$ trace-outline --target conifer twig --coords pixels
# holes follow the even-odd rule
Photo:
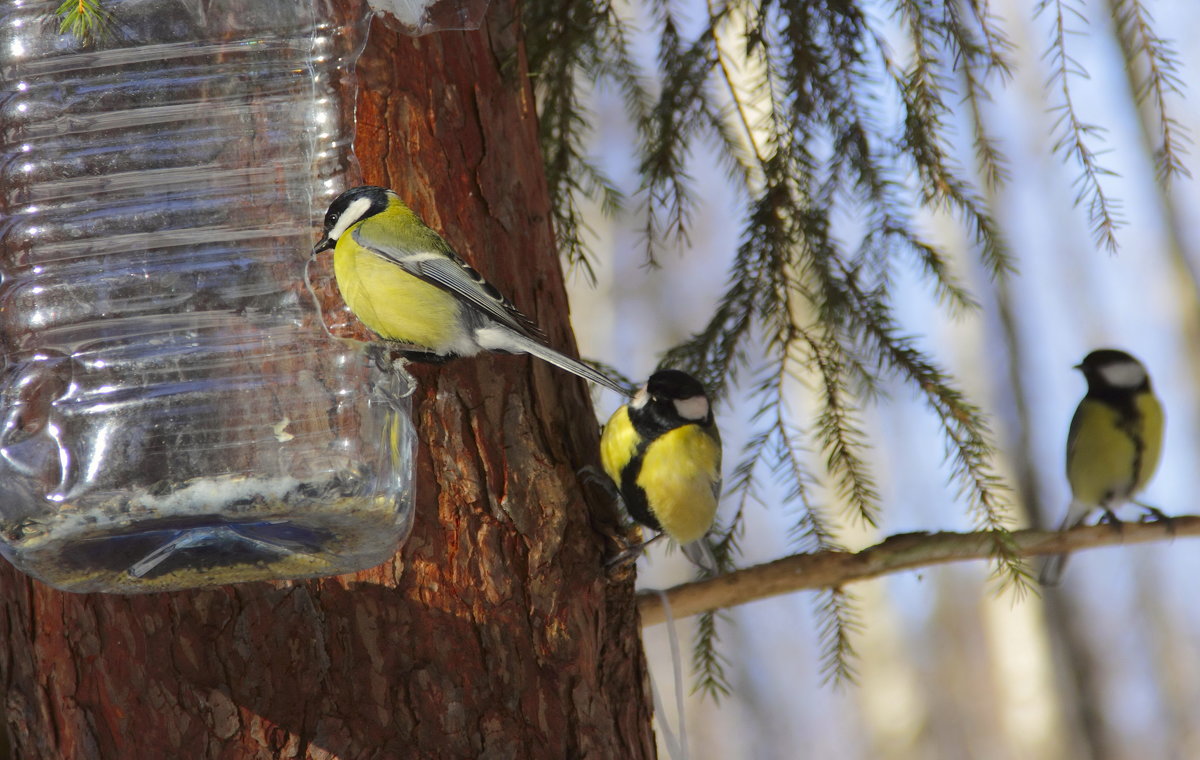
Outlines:
[[[794,555],[713,578],[679,585],[665,592],[676,619],[715,609],[722,609],[760,599],[801,590],[832,588],[893,573],[957,561],[993,558],[996,541],[989,530],[969,533],[942,532],[897,534],[859,552],[827,551]],[[1108,525],[1080,527],[1063,533],[1031,529],[1012,532],[1012,542],[1017,552],[1025,557],[1117,545],[1149,542],[1177,537],[1200,536],[1200,516],[1173,517],[1169,523],[1160,521],[1122,523],[1119,531]],[[656,594],[644,592],[638,596],[643,628],[663,621],[662,603]]]

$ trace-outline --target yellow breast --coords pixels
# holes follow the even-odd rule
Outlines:
[[[1068,454],[1068,477],[1074,500],[1084,504],[1116,507],[1142,489],[1154,473],[1160,457],[1164,418],[1160,403],[1151,393],[1139,395],[1135,403],[1139,415],[1132,428],[1124,427],[1120,413],[1110,406],[1091,399],[1082,401],[1077,412],[1077,424]]]
[[[646,450],[637,483],[646,493],[648,504],[666,533],[682,545],[700,539],[712,527],[718,503],[716,487],[720,477],[720,444],[696,425],[684,425],[657,438]]]
[[[407,273],[398,266],[358,245],[351,234],[344,234],[337,243],[334,256],[334,270],[339,289],[347,305],[365,325],[384,339],[401,341],[428,348],[439,353],[447,352],[460,316],[460,304],[452,295]]]
[[[1165,428],[1165,417],[1161,404],[1152,393],[1144,393],[1137,400],[1136,405],[1141,416],[1141,427],[1144,445],[1135,491],[1141,490],[1148,482],[1156,470],[1160,459],[1162,441]]]
[[[603,429],[600,445],[601,464],[608,475],[619,487],[621,481],[621,472],[635,455],[638,443],[638,436],[628,415],[628,407],[623,405],[616,410]]]

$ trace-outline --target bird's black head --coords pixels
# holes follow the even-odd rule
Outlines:
[[[669,369],[655,372],[649,379],[645,387],[651,396],[663,399],[681,400],[693,398],[698,396],[707,398],[707,394],[703,386],[696,378],[685,372],[673,369]]]
[[[388,207],[391,191],[378,186],[359,186],[346,191],[339,195],[330,205],[324,219],[323,236],[314,248],[314,254],[333,248],[340,237],[352,225],[366,218],[382,212]]]
[[[1089,393],[1128,393],[1149,390],[1150,385],[1148,373],[1143,365],[1135,358],[1126,352],[1114,349],[1101,349],[1090,352],[1076,368],[1083,373],[1088,383]]]
[[[630,402],[631,417],[636,422],[641,419],[649,426],[661,431],[693,423],[705,425],[712,423],[712,412],[707,394],[702,384],[692,376],[679,370],[669,369],[655,372]]]

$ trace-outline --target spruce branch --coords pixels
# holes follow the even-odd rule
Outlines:
[[[594,82],[614,82],[622,94],[627,112],[638,129],[644,129],[651,100],[639,68],[632,59],[627,31],[630,25],[610,1],[570,0],[563,3],[528,3],[523,16],[527,28],[537,31],[526,36],[529,64],[540,106],[539,131],[559,248],[570,265],[580,267],[589,279],[594,281],[587,242],[588,230],[580,204],[585,197],[599,198],[605,212],[614,213],[624,205],[624,195],[589,155],[592,119],[584,102]]]
[[[731,693],[732,688],[725,670],[726,659],[718,650],[718,622],[724,618],[715,611],[702,613],[699,621],[693,646],[693,668],[697,675],[696,690],[716,701]],[[733,571],[735,556],[739,553],[738,542],[742,532],[746,503],[756,498],[753,478],[748,478],[735,486],[739,492],[738,508],[727,529],[713,531],[716,539],[711,546],[719,571],[723,573]]]
[[[1056,89],[1058,104],[1051,110],[1057,114],[1054,126],[1056,133],[1055,152],[1076,162],[1082,170],[1076,181],[1076,205],[1086,205],[1096,243],[1111,252],[1117,251],[1116,231],[1124,224],[1120,201],[1106,193],[1101,178],[1116,175],[1100,163],[1098,154],[1092,146],[1092,140],[1103,142],[1104,128],[1083,120],[1075,106],[1070,83],[1072,79],[1089,77],[1086,71],[1068,52],[1067,39],[1077,32],[1069,25],[1068,16],[1086,24],[1086,17],[1073,0],[1041,0],[1036,8],[1038,15],[1052,8],[1052,39],[1045,56],[1052,66],[1048,86]]]
[[[648,264],[655,265],[657,248],[664,239],[686,244],[695,201],[693,181],[688,169],[693,144],[705,127],[713,123],[716,109],[709,100],[705,82],[715,64],[707,37],[687,45],[679,35],[677,24],[668,4],[660,3],[657,8],[660,31],[659,62],[663,75],[661,96],[646,120],[646,140],[640,148],[641,157],[639,170],[644,198],[645,223],[643,232]]]
[[[792,528],[793,537],[819,551],[842,549],[823,509],[811,501],[805,487],[809,477],[797,454],[803,448],[784,419],[785,382],[790,378],[801,383],[792,365],[817,365],[822,409],[815,422],[818,437],[826,454],[826,472],[836,481],[844,508],[854,517],[873,526],[879,509],[879,496],[862,454],[866,439],[846,399],[844,379],[847,372],[840,345],[829,335],[819,341],[813,333],[790,321],[783,328],[785,346],[776,388],[780,400],[775,413],[776,469],[790,487],[784,498],[805,508]],[[822,671],[828,681],[836,683],[851,682],[854,677],[852,639],[857,630],[857,610],[853,597],[836,589],[818,598],[816,605],[822,654]],[[797,357],[797,353],[807,350],[812,360]]]
[[[55,11],[59,19],[59,34],[68,34],[86,42],[95,41],[107,31],[112,22],[112,14],[103,4],[104,0],[64,0]]]
[[[818,370],[820,409],[815,420],[816,435],[826,456],[825,469],[835,479],[841,500],[854,518],[867,525],[876,526],[879,512],[879,495],[864,458],[866,438],[861,429],[854,404],[847,398],[844,386],[845,371],[838,356],[840,352],[836,341],[828,340],[822,345],[806,336],[809,358]]]
[[[709,33],[720,83],[727,92],[730,100],[730,120],[736,124],[735,131],[748,147],[755,163],[751,166],[744,162],[738,162],[746,171],[742,183],[749,185],[756,172],[760,172],[766,160],[763,151],[757,143],[755,135],[756,128],[752,121],[748,112],[749,105],[741,94],[735,81],[733,67],[722,44],[720,33],[723,23],[727,18],[728,6],[717,7],[714,0],[706,0],[709,16]],[[726,145],[735,144],[727,139]]]
[[[676,620],[708,610],[725,609],[752,601],[802,590],[838,589],[848,584],[899,572],[924,568],[946,563],[991,558],[996,537],[986,530],[972,533],[909,533],[890,536],[881,542],[858,552],[829,550],[811,554],[798,554],[712,578],[680,585],[667,591],[667,599]],[[1013,532],[1011,536],[1014,549],[1021,558],[1112,546],[1200,536],[1200,516],[1172,517],[1169,523],[1161,521],[1122,523],[1119,530],[1109,525],[1085,526],[1062,532],[1029,529]],[[658,624],[665,619],[658,595],[643,592],[638,598],[643,627]]]
[[[686,244],[696,211],[698,144],[706,142],[746,203],[729,211],[743,226],[723,292],[708,324],[666,354],[661,365],[690,370],[719,401],[735,383],[746,386],[753,413],[750,438],[733,469],[725,499],[737,498],[737,513],[717,539],[723,562],[733,562],[747,504],[759,501],[763,481],[779,483],[796,514],[792,537],[809,550],[834,551],[839,536],[826,511],[839,508],[870,523],[880,509],[864,453],[869,445],[857,416],[891,374],[915,390],[940,423],[954,481],[979,527],[1001,578],[1022,593],[1030,584],[1009,521],[1006,489],[995,471],[988,421],[913,337],[904,333],[892,303],[890,288],[905,268],[915,268],[951,315],[977,309],[976,301],[954,274],[951,256],[921,231],[915,206],[946,212],[964,228],[992,279],[1007,277],[1012,260],[984,197],[1009,177],[1002,145],[987,125],[989,88],[1010,78],[1012,46],[986,0],[886,0],[911,44],[902,58],[888,48],[878,15],[855,0],[704,0],[691,24],[672,0],[620,6],[623,13],[652,17],[657,56],[652,72],[634,66],[624,31],[628,22],[609,0],[527,3],[530,68],[537,86],[542,136],[560,239],[572,263],[580,257],[587,231],[577,204],[580,197],[601,197],[605,209],[636,208],[650,266],[664,241]],[[1077,188],[1100,242],[1113,247],[1121,209],[1102,184],[1107,173],[1093,144],[1103,133],[1080,118],[1070,88],[1084,73],[1065,44],[1081,14],[1081,0],[1041,0],[1040,13],[1053,9],[1056,32],[1047,55],[1057,105],[1056,152],[1083,167]],[[1108,0],[1123,9],[1117,24],[1129,56],[1139,56],[1147,75],[1135,89],[1159,114],[1163,177],[1185,173],[1178,157],[1185,137],[1162,103],[1180,88],[1171,47],[1156,35],[1139,0]],[[636,188],[626,200],[586,151],[592,120],[581,109],[597,79],[619,84],[639,140],[630,152],[637,166]],[[849,678],[853,604],[836,591],[819,600],[829,674]],[[715,646],[719,625],[714,617],[704,622],[695,652],[703,689],[717,695],[725,681]],[[814,412],[803,420],[787,406],[790,387],[812,389]],[[816,486],[831,486],[833,507],[811,502]]]
[[[719,618],[724,618],[716,611],[705,611],[700,614],[693,650],[693,668],[697,674],[696,690],[718,702],[721,698],[729,695],[733,691],[724,667],[728,661],[717,649],[718,638],[717,625]]]
[[[860,325],[862,338],[885,367],[898,373],[920,389],[928,405],[938,416],[948,441],[953,480],[960,484],[960,494],[970,502],[978,526],[993,537],[993,554],[1000,575],[1020,591],[1028,585],[1029,580],[1023,564],[1011,543],[1009,531],[1010,520],[1006,486],[993,468],[991,457],[994,448],[988,439],[991,431],[982,413],[951,385],[949,378],[915,347],[912,339],[901,334],[891,315],[860,289],[851,276],[845,279],[845,291],[853,306],[852,313],[869,315]]]
[[[950,270],[943,252],[902,225],[897,224],[892,220],[886,220],[879,228],[879,233],[894,241],[899,250],[911,253],[933,285],[935,294],[955,314],[969,313],[978,308],[978,303],[968,290],[961,284]]]
[[[963,101],[967,106],[972,130],[976,162],[988,188],[994,189],[1004,184],[1010,178],[1006,159],[1001,151],[997,140],[989,131],[982,110],[982,103],[990,99],[987,80],[994,73],[1005,83],[1011,78],[1012,72],[1009,56],[1013,45],[996,27],[987,7],[980,7],[978,0],[953,0],[945,5],[951,38],[959,40],[963,53],[958,59],[957,69],[963,90]],[[964,3],[969,7],[970,14],[964,14]]]
[[[952,38],[962,40],[970,38],[975,44],[969,46],[963,45],[964,50],[982,62],[988,74],[997,73],[1006,81],[1010,79],[1012,74],[1012,63],[1009,57],[1014,46],[1006,34],[999,28],[997,20],[990,8],[990,0],[961,0],[946,5],[952,21]],[[976,35],[970,35],[965,31],[969,26],[962,13],[963,4],[970,10],[973,22],[978,31]]]
[[[1149,103],[1157,121],[1158,133],[1158,144],[1155,148],[1156,177],[1163,186],[1168,186],[1175,177],[1191,177],[1190,173],[1183,161],[1191,141],[1188,129],[1170,114],[1168,100],[1172,96],[1182,96],[1183,84],[1179,74],[1181,63],[1173,44],[1156,33],[1150,11],[1139,0],[1109,0],[1118,36],[1132,73],[1135,66],[1140,66],[1141,78],[1134,86],[1134,97],[1139,104]]]
[[[818,594],[817,607],[825,619],[819,624],[821,640],[831,642],[826,644],[821,659],[821,672],[826,683],[840,684],[855,683],[857,675],[854,666],[856,656],[853,644],[854,638],[862,632],[862,620],[852,595],[840,586],[824,589]]]

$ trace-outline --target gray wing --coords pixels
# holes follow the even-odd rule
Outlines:
[[[455,253],[440,235],[420,222],[416,229],[409,228],[404,236],[382,235],[385,231],[369,219],[351,232],[353,238],[359,245],[398,266],[408,273],[453,294],[488,318],[520,334],[545,343],[545,337],[538,327],[494,287]],[[386,241],[399,239],[411,244],[405,249]]]

